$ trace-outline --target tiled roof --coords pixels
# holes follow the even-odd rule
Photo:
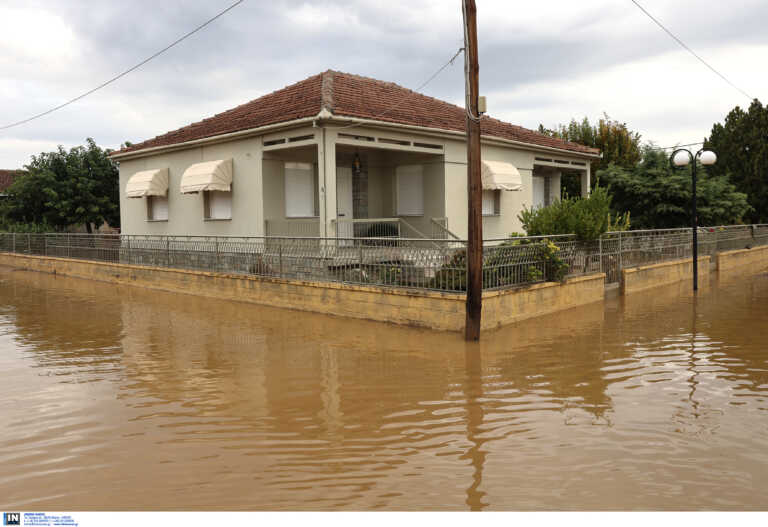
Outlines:
[[[464,132],[466,123],[466,115],[463,108],[404,88],[396,84],[365,77],[329,70],[214,116],[113,153],[126,153],[154,147],[166,146],[313,116],[325,108],[335,116],[353,117],[400,124]],[[588,154],[598,154],[599,150],[547,136],[525,128],[484,116],[481,122],[481,134],[541,146]]]
[[[12,170],[4,169],[0,169],[0,193],[4,193],[12,183],[15,178],[19,174],[24,172],[16,169]]]

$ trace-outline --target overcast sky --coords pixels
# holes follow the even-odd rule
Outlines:
[[[463,45],[460,0],[313,0],[309,1],[247,0],[214,23],[140,69],[104,89],[57,112],[21,126],[0,131],[0,168],[22,167],[32,155],[58,146],[73,147],[91,136],[103,147],[117,148],[124,141],[141,141],[217,113],[330,68],[394,82],[413,89],[421,84]],[[530,128],[568,122],[572,117],[598,119],[604,112],[661,146],[700,141],[735,105],[747,106],[750,101],[683,50],[628,0],[547,0],[534,2],[478,0],[481,93],[488,97],[489,115]],[[0,17],[0,127],[48,109],[91,88],[154,53],[233,2],[229,0],[177,0],[87,1],[3,0]],[[639,0],[643,5],[697,52],[752,97],[768,100],[768,3],[764,0]],[[462,60],[458,60],[421,91],[463,105]]]

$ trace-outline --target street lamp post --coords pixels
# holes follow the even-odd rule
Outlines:
[[[686,166],[690,163],[692,166],[692,202],[691,206],[692,226],[692,250],[693,288],[694,292],[698,290],[698,238],[697,233],[698,229],[697,220],[697,166],[699,161],[703,165],[713,165],[717,159],[716,153],[702,148],[695,154],[686,149],[678,149],[673,152],[670,157],[670,163],[673,168],[681,168]]]

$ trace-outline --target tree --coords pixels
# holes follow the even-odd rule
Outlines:
[[[57,151],[44,153],[32,157],[30,164],[26,166],[27,173],[17,177],[8,189],[8,198],[3,204],[2,213],[6,220],[31,224],[46,224],[53,227],[62,228],[72,225],[85,224],[87,231],[92,232],[92,224],[98,226],[105,222],[113,226],[119,226],[119,205],[118,170],[116,165],[108,156],[110,150],[104,150],[97,146],[92,138],[87,138],[85,146],[79,146],[67,151],[60,146]]]
[[[718,157],[718,162],[707,170],[715,176],[723,176],[727,174],[739,191],[746,193],[752,209],[744,218],[751,223],[768,223],[768,108],[755,99],[746,112],[737,106],[727,115],[724,122],[713,125],[710,136],[705,142],[705,147],[714,151]]]
[[[671,169],[666,152],[647,146],[643,148],[642,161],[631,169],[612,164],[596,174],[600,184],[608,187],[613,198],[612,205],[614,211],[630,211],[633,227],[641,229],[651,229],[685,227],[690,225],[691,183],[690,167],[683,169]],[[700,167],[697,180],[698,214],[700,225],[719,225],[740,223],[752,210],[744,193],[738,192],[735,186],[729,182],[728,175],[716,175],[707,167]]]
[[[593,174],[612,163],[625,168],[632,168],[641,160],[641,134],[629,130],[626,124],[612,119],[606,113],[596,125],[591,124],[586,116],[580,122],[573,118],[567,126],[560,124],[554,130],[539,126],[539,132],[554,137],[591,147],[600,149],[602,158],[591,163],[591,169]],[[562,179],[563,194],[567,196],[578,196],[581,192],[579,175],[565,172]]]

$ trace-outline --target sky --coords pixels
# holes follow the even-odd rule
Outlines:
[[[197,121],[331,68],[416,88],[442,66],[463,44],[461,0],[247,0],[174,48],[111,85],[63,109],[29,123],[0,131],[0,168],[20,168],[39,152],[81,145],[90,136],[102,147],[118,148],[123,141],[138,142]],[[701,141],[736,106],[747,107],[751,101],[686,52],[628,0],[549,0],[536,2],[477,0],[480,76],[480,93],[488,98],[488,115],[529,128],[550,127],[587,116],[594,121],[606,114],[641,133],[643,140],[664,146]],[[73,0],[5,0],[0,7],[0,127],[40,113],[90,89],[148,57],[231,4],[235,0],[146,0],[89,2]],[[696,52],[753,98],[768,101],[768,3],[763,0],[639,0],[642,5]],[[420,91],[428,95],[464,105],[463,62],[460,58]]]

